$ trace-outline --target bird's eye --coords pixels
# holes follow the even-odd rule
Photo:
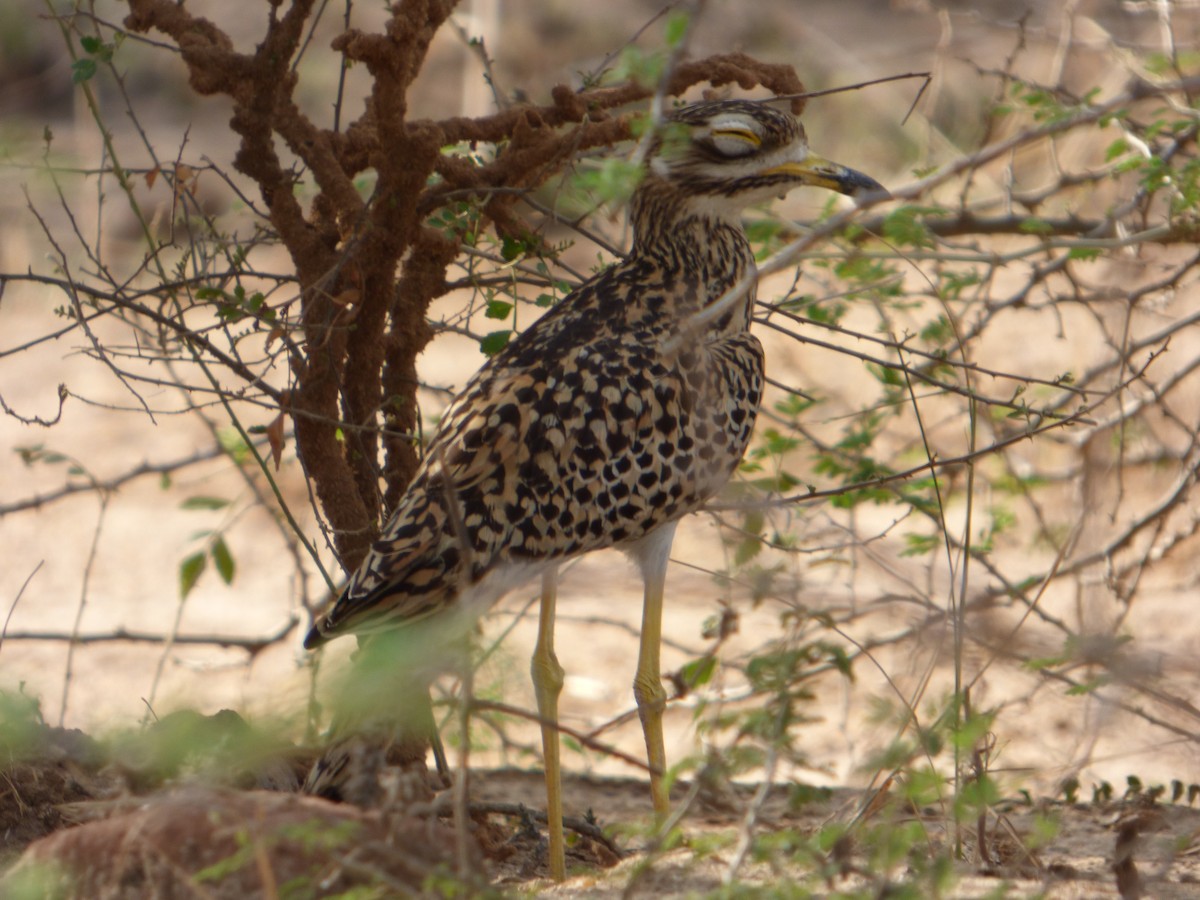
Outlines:
[[[713,148],[722,155],[728,157],[737,157],[746,156],[756,151],[761,145],[761,140],[758,135],[746,128],[730,127],[714,128],[708,137]]]

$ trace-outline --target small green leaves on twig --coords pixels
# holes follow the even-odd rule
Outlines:
[[[205,552],[195,552],[184,559],[181,563],[179,569],[180,599],[186,599],[196,585],[206,566],[207,558]]]

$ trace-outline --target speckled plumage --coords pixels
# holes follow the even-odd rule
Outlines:
[[[670,121],[692,128],[692,138],[674,157],[659,158],[633,197],[634,242],[630,255],[579,287],[483,366],[449,408],[408,491],[334,608],[310,633],[306,647],[346,632],[366,633],[393,627],[453,606],[465,595],[479,608],[539,569],[587,551],[628,543],[701,507],[731,476],[749,441],[762,392],[763,354],[759,341],[748,330],[752,289],[705,331],[671,349],[687,319],[753,272],[753,254],[737,218],[746,203],[772,196],[797,183],[793,175],[724,170],[803,139],[796,119],[757,103],[728,101],[693,105],[675,113]],[[743,128],[747,121],[759,126],[760,145],[705,140],[704,130],[718,115]]]
[[[763,361],[760,343],[746,331],[744,307],[726,329],[667,359],[662,352],[686,311],[695,311],[702,296],[692,279],[663,278],[663,268],[638,255],[581,287],[484,367],[451,407],[402,503],[321,631],[372,631],[437,611],[474,585],[486,596],[497,586],[579,553],[636,540],[653,528],[696,509],[725,482],[745,450],[761,394]],[[732,232],[720,252],[730,256],[729,272],[741,273],[750,257],[742,235]],[[710,289],[730,286],[714,276]],[[464,552],[459,528],[471,541]]]

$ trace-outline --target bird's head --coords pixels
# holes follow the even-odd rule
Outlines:
[[[736,213],[747,206],[782,195],[796,187],[809,184],[852,196],[885,190],[880,183],[862,173],[820,157],[810,151],[804,129],[796,117],[758,102],[739,100],[701,102],[670,112],[659,149],[650,165],[653,172],[699,203],[710,205],[723,212]]]

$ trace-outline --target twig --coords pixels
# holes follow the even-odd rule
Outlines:
[[[169,475],[196,464],[224,456],[227,452],[216,444],[209,448],[171,461],[160,463],[144,462],[123,473],[104,480],[91,478],[85,483],[67,484],[53,491],[18,500],[8,504],[0,504],[0,517],[32,509],[38,509],[64,498],[86,492],[112,493],[124,485],[146,475]]]
[[[97,519],[83,572],[80,594],[71,634],[72,638],[68,643],[61,696],[58,727],[63,727],[68,706],[69,691],[72,678],[74,656],[77,643],[74,638],[78,635],[87,601],[91,575],[96,558],[100,537],[105,519],[110,495],[100,491]]]
[[[37,573],[45,563],[41,559],[25,579],[13,600],[7,614],[2,628],[0,628],[0,649],[2,649],[5,640],[8,635],[8,628],[12,617],[25,591]]]
[[[530,819],[545,824],[547,820],[546,813],[539,809],[527,807],[523,804],[498,801],[472,801],[467,806],[468,814],[472,817],[493,814]],[[571,816],[563,816],[563,826],[577,833],[602,844],[616,856],[622,858],[628,854],[598,825],[585,819]],[[427,805],[413,804],[408,810],[411,814],[419,816],[430,814],[448,818],[454,814],[453,802],[443,794]]]
[[[778,750],[773,740],[766,748],[763,778],[757,787],[739,827],[739,839],[731,860],[722,877],[722,883],[727,886],[733,884],[753,844],[754,831],[758,818],[774,784],[778,762]]]
[[[0,409],[7,415],[26,425],[37,425],[48,428],[54,426],[61,420],[64,404],[68,394],[65,384],[59,384],[57,393],[58,407],[55,416],[51,419],[44,419],[39,416],[24,416],[18,413],[4,401],[2,393],[0,395]]]
[[[623,752],[614,747],[595,740],[590,735],[560,723],[550,723],[535,713],[503,703],[472,698],[469,703],[473,711],[492,711],[525,719],[538,724],[553,724],[561,734],[572,738],[588,748],[617,759],[643,771],[650,771],[646,762]]]
[[[924,80],[900,124],[905,124],[923,95],[932,82],[932,74],[928,71],[921,71],[880,77],[857,83],[816,91],[807,91],[794,94],[772,96],[771,100],[803,100],[862,89],[863,88],[895,81],[919,78]]]
[[[135,631],[120,627],[111,631],[75,634],[68,632],[32,630],[11,633],[6,636],[10,640],[58,642],[70,642],[82,645],[118,642],[160,644],[170,639],[168,634]],[[280,642],[288,637],[300,621],[293,616],[276,633],[260,637],[244,637],[228,635],[180,634],[175,636],[173,642],[179,645],[207,645],[245,650],[252,658],[267,647]]]

